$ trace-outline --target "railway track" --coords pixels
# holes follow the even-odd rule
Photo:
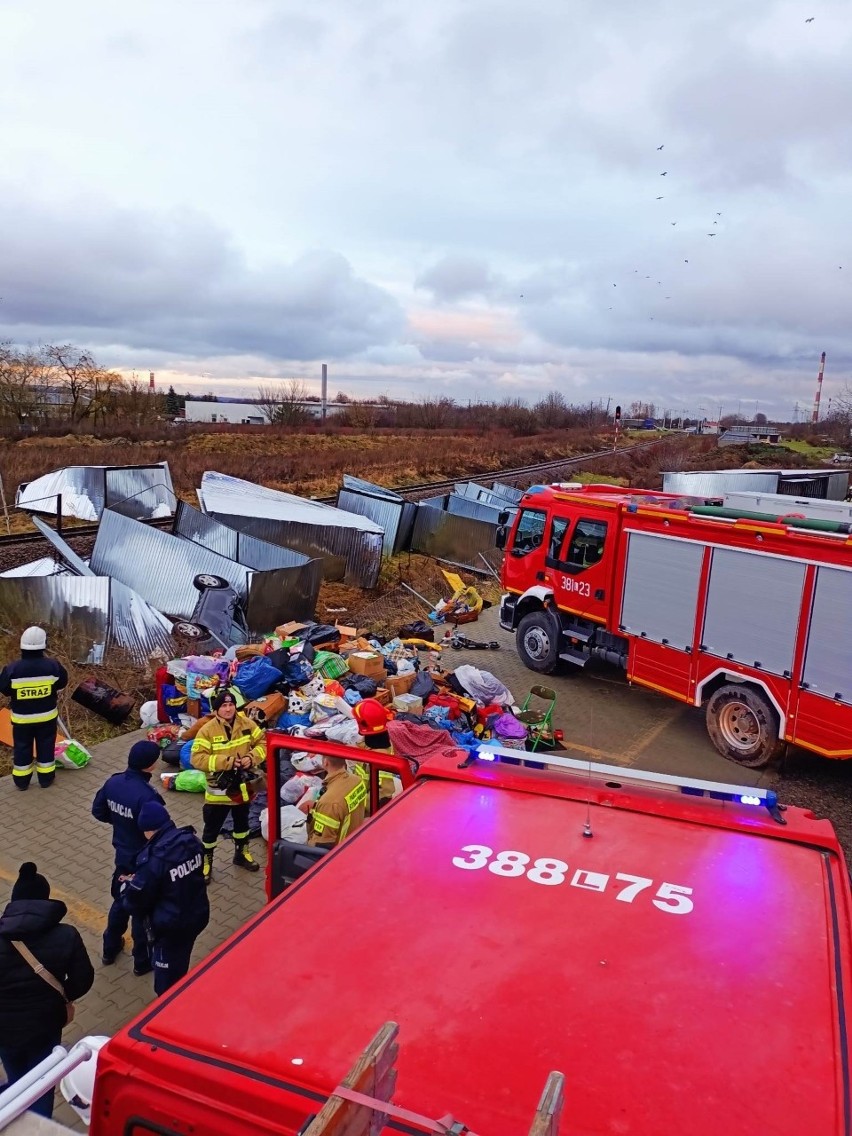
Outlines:
[[[610,448],[574,457],[556,459],[527,466],[477,473],[470,476],[480,482],[506,481],[531,476],[536,476],[574,467],[602,458],[612,456],[613,450]],[[396,488],[392,490],[410,501],[451,490],[460,479],[456,477],[440,481]],[[0,548],[7,548],[30,544],[48,543],[45,537],[38,532],[0,535]],[[64,527],[61,535],[66,539],[92,537],[97,535],[98,524]],[[620,448],[617,452],[621,455],[660,444],[664,439],[656,438]],[[171,524],[171,518],[165,518],[143,522],[157,528],[168,528]],[[318,498],[323,503],[334,504],[337,497]]]

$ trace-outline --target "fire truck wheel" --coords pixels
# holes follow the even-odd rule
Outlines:
[[[550,674],[558,664],[559,628],[552,616],[542,611],[535,611],[522,618],[517,629],[517,645],[519,656],[526,667],[539,673]]]
[[[747,768],[762,768],[770,764],[780,756],[784,743],[779,737],[778,722],[774,711],[765,696],[751,687],[738,685],[724,685],[711,696],[706,709],[706,722],[709,735],[718,751],[727,758]]]

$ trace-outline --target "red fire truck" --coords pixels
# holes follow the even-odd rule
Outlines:
[[[849,1136],[851,1109],[848,1056],[852,965],[852,896],[842,853],[830,824],[798,809],[782,810],[771,792],[666,778],[536,754],[544,769],[519,765],[517,751],[444,751],[415,770],[403,759],[271,733],[268,740],[269,796],[277,800],[279,759],[297,747],[370,762],[377,802],[376,764],[399,774],[408,787],[380,808],[338,848],[322,855],[278,840],[276,809],[270,810],[270,892],[277,898],[101,1049],[91,1123],[91,1136],[326,1136],[383,1131],[490,1136],[557,1135],[560,1073],[565,1075],[562,1134],[732,1136]],[[294,849],[318,858],[305,875],[292,872]],[[387,1063],[398,1026],[397,1089]]]
[[[582,668],[595,658],[624,668],[629,680],[705,710],[709,735],[723,756],[755,769],[773,762],[788,741],[830,758],[852,758],[852,539],[848,525],[815,521],[794,514],[775,518],[702,505],[687,498],[602,485],[570,486],[534,486],[522,498],[508,538],[502,578],[501,626],[516,631],[519,655],[529,669],[548,674],[563,660]]]

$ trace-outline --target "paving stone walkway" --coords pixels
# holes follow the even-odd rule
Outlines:
[[[111,1035],[146,1007],[154,997],[152,976],[135,977],[127,938],[124,954],[109,968],[101,964],[102,934],[110,901],[109,888],[113,862],[110,826],[95,821],[90,812],[93,795],[109,775],[126,767],[126,756],[131,744],[145,736],[142,731],[94,746],[90,766],[78,771],[59,770],[53,787],[42,791],[34,781],[24,794],[14,788],[11,777],[0,778],[0,903],[6,904],[21,861],[33,860],[52,885],[52,897],[63,900],[69,908],[68,920],[80,930],[94,964],[96,976],[92,991],[78,1003],[75,1021],[64,1034],[65,1045],[89,1034]],[[265,903],[264,871],[251,876],[230,864],[233,844],[225,839],[217,851],[215,879],[210,889],[211,923],[197,942],[192,961],[197,962],[238,928]],[[177,824],[193,824],[200,834],[202,795],[162,792],[170,812]],[[57,1106],[55,1119],[80,1131],[85,1130],[75,1113],[62,1101]],[[252,842],[252,852],[265,868],[266,844],[260,839]]]

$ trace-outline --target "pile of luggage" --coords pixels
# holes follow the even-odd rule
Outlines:
[[[234,694],[239,708],[263,727],[357,746],[361,739],[353,707],[363,700],[374,700],[384,707],[395,722],[429,726],[447,733],[455,746],[473,746],[489,742],[513,748],[524,748],[527,730],[513,715],[514,695],[491,673],[466,664],[447,671],[441,661],[442,645],[434,642],[433,629],[425,622],[406,625],[390,641],[365,634],[352,627],[309,622],[284,624],[258,643],[236,647],[220,655],[190,656],[169,662],[157,673],[156,720],[148,734],[163,747],[165,761],[190,773],[189,754],[193,738],[212,713],[209,700],[224,686]]]

